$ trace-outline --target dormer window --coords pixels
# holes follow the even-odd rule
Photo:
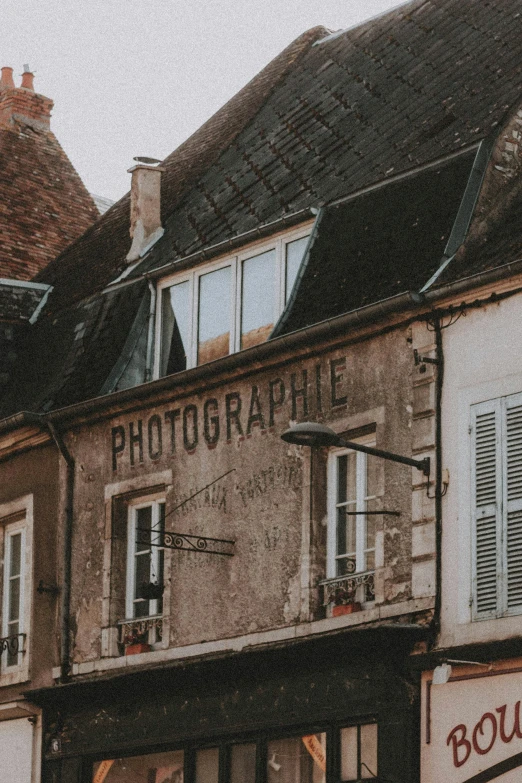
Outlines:
[[[308,225],[255,245],[206,265],[171,276],[160,283],[157,329],[156,377],[167,375],[214,360],[261,343],[268,339],[289,298],[307,245],[310,229]]]

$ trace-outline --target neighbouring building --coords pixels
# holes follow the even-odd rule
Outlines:
[[[492,545],[500,585],[506,574],[503,558],[518,558],[517,532],[505,550],[488,529],[485,546],[472,561],[474,455],[474,421],[494,413],[499,433],[520,402],[516,338],[520,82],[522,58],[518,0],[478,6],[470,0],[417,0],[362,26],[335,34],[319,26],[300,36],[160,166],[139,162],[132,169],[131,191],[39,273],[36,282],[50,288],[36,321],[28,326],[0,405],[0,520],[3,552],[2,598],[5,639],[24,633],[25,647],[1,659],[0,684],[23,683],[26,705],[43,716],[42,773],[45,783],[281,783],[485,781],[470,755],[484,757],[494,729],[504,746],[519,705],[501,712],[519,676],[516,665],[518,572],[490,605]],[[466,669],[445,683],[449,661],[477,653],[492,683],[505,678],[493,695]],[[499,477],[492,503],[503,509],[505,488]],[[478,689],[484,711],[476,717],[471,699]],[[513,487],[521,480],[515,441]],[[491,494],[491,468],[486,464],[483,481]]]
[[[0,395],[10,388],[14,372],[18,372],[21,351],[48,297],[52,286],[32,279],[53,258],[97,219],[98,213],[94,203],[50,128],[51,100],[33,91],[33,74],[26,68],[19,88],[14,85],[12,68],[3,67],[0,80]],[[0,769],[17,783],[39,780],[41,732],[40,711],[22,697],[27,687],[48,682],[48,673],[55,658],[55,605],[40,587],[54,583],[56,576],[56,509],[59,494],[56,455],[45,447],[40,451],[26,453],[21,462],[4,464],[0,481],[2,568],[2,626],[0,633]]]

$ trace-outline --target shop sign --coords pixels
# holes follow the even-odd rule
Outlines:
[[[493,781],[500,783],[519,783],[522,779],[522,670],[510,671],[452,678],[444,685],[432,685],[430,679],[423,685],[424,717],[422,752],[422,783],[486,783]]]

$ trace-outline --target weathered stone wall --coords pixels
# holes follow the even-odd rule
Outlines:
[[[75,632],[74,661],[83,662],[115,653],[107,639],[115,620],[114,582],[123,578],[122,566],[113,559],[120,542],[114,539],[114,500],[155,487],[165,487],[167,531],[235,540],[234,557],[180,551],[167,552],[165,613],[170,620],[170,646],[186,645],[285,626],[320,618],[317,581],[324,576],[326,530],[325,453],[317,452],[310,470],[310,450],[286,444],[279,437],[292,421],[320,420],[342,432],[375,431],[377,447],[408,455],[412,454],[413,398],[413,359],[410,329],[400,329],[368,341],[331,351],[319,348],[305,360],[277,356],[277,364],[221,381],[216,375],[207,390],[186,396],[173,384],[171,401],[135,410],[76,431],[69,443],[77,461],[72,611]],[[379,507],[400,511],[400,516],[377,517],[377,604],[396,604],[412,599],[412,470],[393,462],[378,461]],[[222,475],[221,479],[192,499],[187,498]]]

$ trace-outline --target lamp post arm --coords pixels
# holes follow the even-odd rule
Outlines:
[[[366,453],[370,455],[382,458],[399,463],[414,467],[422,471],[424,475],[430,476],[430,458],[428,457],[421,460],[417,460],[386,451],[361,444],[349,441],[339,437],[337,445]]]

